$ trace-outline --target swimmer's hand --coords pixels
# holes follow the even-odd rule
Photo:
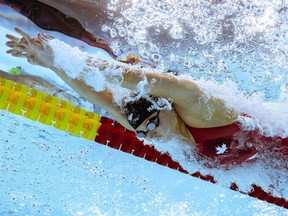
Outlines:
[[[7,46],[11,48],[11,49],[7,51],[7,53],[13,55],[11,56],[26,58],[29,63],[49,68],[53,66],[53,63],[54,57],[52,49],[48,46],[48,41],[52,39],[50,38],[44,34],[40,33],[38,33],[37,37],[33,38],[31,37],[26,33],[22,30],[16,27],[15,26],[15,31],[21,35],[23,37],[19,38],[18,38],[12,35],[8,34],[6,36],[9,40],[6,44]]]

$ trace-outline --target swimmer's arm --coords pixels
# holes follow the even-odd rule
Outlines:
[[[239,114],[234,108],[228,107],[224,100],[205,94],[193,81],[189,80],[180,80],[179,83],[180,89],[177,94],[182,95],[177,97],[177,103],[174,105],[180,117],[184,120],[186,124],[192,127],[197,127],[202,128],[223,126],[231,124],[237,121]]]
[[[51,69],[65,82],[70,86],[84,98],[89,101],[99,106],[104,109],[108,112],[120,123],[129,130],[133,130],[133,129],[128,122],[126,117],[122,114],[120,108],[114,102],[113,95],[107,87],[102,92],[97,92],[89,86],[81,79],[74,78],[74,79],[69,76],[69,71],[64,71],[61,67],[55,66],[54,57],[55,59],[54,51],[48,43],[47,43],[50,39],[43,35],[39,34],[36,38],[32,38],[26,33],[18,28],[14,28],[23,38],[18,38],[12,35],[5,35],[10,40],[5,44],[12,49],[6,51],[13,56],[18,57],[23,57],[27,59],[31,64],[34,64]],[[97,85],[97,83],[94,84]]]
[[[134,131],[134,130],[129,123],[128,124],[127,118],[121,111],[120,107],[115,104],[112,92],[107,89],[107,88],[100,92],[96,92],[93,88],[87,85],[84,81],[77,79],[72,79],[68,76],[66,72],[59,68],[54,66],[50,67],[50,69],[54,71],[62,80],[72,88],[81,96],[92,103],[95,104],[104,109],[117,121],[129,130]]]

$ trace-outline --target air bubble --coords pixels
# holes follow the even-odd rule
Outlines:
[[[202,68],[206,68],[208,65],[206,62],[202,62],[200,65]]]
[[[184,31],[186,32],[182,32],[182,34],[183,40],[187,40],[191,39],[192,35],[188,32]]]
[[[151,53],[159,53],[160,52],[159,47],[151,42],[145,45],[147,45],[147,50]]]
[[[283,92],[288,92],[288,83],[284,83],[286,84],[281,85],[280,90]]]
[[[116,29],[112,28],[111,30],[110,28],[110,34],[111,38],[115,38],[117,35],[117,33]]]
[[[150,55],[150,54],[147,50],[143,49],[142,48],[139,52],[139,53],[143,59],[148,59]]]
[[[196,43],[199,45],[204,45],[208,42],[206,37],[202,35],[197,35],[195,38]]]
[[[172,26],[172,27],[169,32],[170,36],[175,39],[182,39],[184,38],[183,31],[182,27],[178,25],[174,26],[176,25]]]
[[[111,42],[111,47],[120,48],[123,44],[121,41],[115,40]]]
[[[130,35],[128,35],[127,39],[127,43],[131,46],[136,46],[137,44],[137,42],[135,38],[131,33]]]
[[[114,40],[110,42],[110,47],[115,55],[118,56],[122,54],[123,50],[123,43],[121,41],[117,40]]]
[[[163,23],[162,25],[164,30],[166,30],[170,28],[172,24],[170,23]]]
[[[140,29],[142,30],[139,30],[135,33],[137,40],[142,41],[140,40],[145,40],[146,38],[146,36],[147,34],[145,29]]]
[[[118,27],[118,34],[120,37],[124,37],[128,34],[127,33],[124,27]]]
[[[155,39],[160,35],[161,31],[162,30],[158,27],[153,27],[153,26],[149,28],[148,28],[147,32],[148,30],[148,35],[151,39]]]
[[[169,46],[163,46],[160,48],[160,52],[163,54],[167,54],[170,53],[171,49]]]
[[[104,24],[101,26],[101,31],[106,32],[107,32],[111,29],[110,28],[108,25]]]
[[[266,78],[268,78],[268,79],[272,78],[273,73],[271,71],[267,71],[265,74]]]
[[[188,55],[197,55],[198,53],[198,48],[194,46],[189,46],[188,49]]]
[[[157,63],[161,61],[162,60],[162,56],[160,54],[156,53],[154,54],[152,54],[151,58],[153,59],[151,60]]]
[[[218,73],[220,72],[215,70],[210,69],[209,71],[208,69],[208,74],[214,76],[218,76],[222,73]]]
[[[184,68],[189,69],[193,67],[194,65],[195,64],[191,61],[189,60],[184,63]]]

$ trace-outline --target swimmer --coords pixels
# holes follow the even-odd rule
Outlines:
[[[158,112],[160,122],[157,128],[147,133],[147,138],[154,132],[160,136],[165,131],[163,127],[169,124],[169,130],[179,133],[185,137],[189,138],[187,131],[182,129],[183,125],[202,128],[222,126],[230,124],[237,119],[237,114],[234,110],[226,108],[224,101],[216,98],[208,98],[194,82],[190,80],[181,79],[170,74],[166,74],[151,72],[147,70],[132,69],[128,66],[118,65],[114,66],[121,68],[123,72],[123,78],[122,87],[127,88],[132,90],[136,89],[138,83],[145,77],[149,83],[154,83],[148,87],[150,95],[156,98],[165,98],[173,101],[173,110],[162,110],[151,114],[143,124]],[[92,102],[99,105],[105,109],[127,128],[133,130],[146,128],[141,124],[131,124],[127,118],[130,113],[122,113],[123,107],[115,106],[112,92],[107,88],[101,92],[97,92],[90,87],[82,80],[69,78],[66,71],[54,65],[54,57],[52,48],[44,41],[49,39],[40,33],[36,38],[32,38],[20,29],[15,28],[18,33],[22,35],[22,38],[18,38],[12,35],[6,35],[9,40],[6,45],[12,48],[6,52],[17,57],[25,57],[30,63],[49,68],[52,70],[70,86],[83,97]],[[102,70],[106,69],[107,61],[90,57],[90,61],[96,61],[98,66]],[[207,116],[211,111],[208,107],[213,107],[214,112],[209,120],[202,117]]]
[[[46,35],[40,34],[34,38],[18,28],[14,28],[22,37],[20,38],[9,34],[5,36],[10,40],[5,44],[11,49],[6,52],[13,56],[26,58],[30,63],[51,69],[65,82],[75,90],[80,96],[106,110],[112,117],[126,128],[135,132],[139,138],[144,138],[149,140],[156,139],[166,140],[171,138],[174,134],[182,138],[192,146],[196,146],[199,142],[195,139],[193,130],[218,128],[216,135],[223,129],[225,136],[232,135],[234,138],[234,133],[240,130],[239,126],[235,126],[239,117],[239,113],[233,108],[227,108],[225,102],[220,99],[206,95],[192,80],[186,79],[182,79],[171,74],[165,74],[142,69],[137,69],[124,64],[119,64],[115,61],[108,61],[89,56],[85,62],[86,66],[93,67],[103,75],[105,76],[107,82],[114,80],[106,70],[112,67],[121,73],[121,87],[128,89],[134,92],[138,84],[145,79],[147,82],[147,95],[140,95],[135,93],[130,96],[123,98],[124,103],[120,105],[115,103],[113,91],[106,86],[101,90],[96,91],[95,89],[87,84],[87,80],[79,78],[84,76],[83,71],[76,77],[72,77],[60,66],[54,63],[55,54],[53,48],[49,43],[52,39]],[[230,156],[239,157],[245,160],[255,153],[254,149],[249,148],[240,154],[235,154],[235,150],[231,150]],[[232,134],[226,134],[226,126],[232,128]],[[171,101],[172,106],[167,106],[163,101]],[[236,143],[230,141],[232,146]],[[207,151],[206,146],[203,151]],[[210,130],[209,134],[213,134]]]

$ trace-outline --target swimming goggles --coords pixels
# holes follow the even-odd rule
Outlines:
[[[160,121],[159,123],[159,111],[157,111],[157,115],[156,116],[151,118],[147,123],[147,131],[136,131],[136,134],[138,138],[145,138],[148,132],[151,131],[155,130],[159,125]]]

